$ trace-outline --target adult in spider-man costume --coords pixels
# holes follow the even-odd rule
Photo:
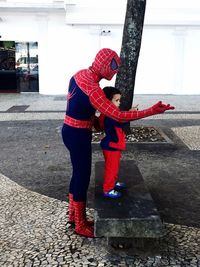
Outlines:
[[[69,222],[75,223],[75,233],[88,237],[94,237],[94,231],[90,221],[89,223],[86,218],[86,206],[87,192],[90,180],[91,170],[91,144],[92,134],[91,129],[94,122],[94,115],[96,110],[117,121],[122,122],[139,119],[156,114],[162,113],[167,110],[174,109],[172,106],[163,104],[161,101],[146,110],[138,111],[121,111],[110,101],[106,97],[99,85],[100,80],[104,78],[110,81],[117,72],[120,62],[119,56],[111,49],[104,48],[98,52],[92,65],[87,69],[81,70],[78,72],[71,78],[67,98],[68,99],[66,113],[62,130],[62,135],[64,143],[70,153],[71,160],[73,171],[69,191]]]

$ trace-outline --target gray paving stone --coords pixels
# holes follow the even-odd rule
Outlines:
[[[56,158],[61,159],[64,154],[64,146],[58,142],[54,144],[60,133],[60,124],[55,124],[57,120],[61,124],[66,104],[64,99],[55,100],[55,96],[48,97],[15,95],[5,96],[1,95],[0,102],[0,113],[1,149],[1,163],[1,169],[9,173],[8,177],[0,174],[0,266],[6,267],[47,266],[96,266],[154,266],[158,267],[181,266],[200,266],[200,228],[189,227],[176,223],[164,223],[166,232],[161,241],[161,258],[156,255],[150,257],[139,251],[130,250],[122,251],[116,251],[108,247],[105,238],[94,240],[75,236],[72,228],[66,228],[66,210],[69,204],[53,194],[58,191],[54,186],[50,195],[45,192],[35,192],[35,186],[39,178],[40,188],[48,188],[46,180],[42,180],[43,173],[37,166],[41,163],[41,169],[48,173],[48,177],[51,185],[57,176],[63,189],[66,185],[66,177],[70,172],[69,162],[64,166],[55,163]],[[171,156],[171,163],[175,161],[180,170],[187,170],[192,163],[197,166],[194,156],[189,164],[183,154],[198,155],[200,139],[198,138],[200,113],[199,112],[199,96],[163,96],[163,100],[175,103],[177,114],[171,113],[149,119],[141,120],[144,125],[148,124],[161,125],[172,127],[177,136],[186,144],[187,150],[181,154],[175,153]],[[133,154],[125,156],[129,159],[136,158],[138,164],[144,175],[154,167],[154,178],[148,177],[146,181],[151,190],[156,188],[159,182],[155,179],[160,175],[156,171],[156,166],[151,166],[152,162],[159,162],[164,172],[168,171],[169,177],[173,177],[169,167],[166,171],[164,162],[158,159],[157,155],[152,154],[140,155],[137,151]],[[56,135],[49,136],[49,143],[40,143],[40,149],[33,141],[31,123],[35,119],[36,131],[40,139],[44,134],[41,130],[41,125],[45,125],[46,132],[55,131]],[[141,108],[153,104],[157,96],[135,96],[135,101],[141,103]],[[30,107],[23,113],[6,114],[6,110],[15,105],[29,105]],[[185,177],[180,177],[179,186],[183,189],[186,182]],[[26,129],[27,131],[23,136],[22,144],[17,133]],[[27,111],[38,111],[43,109],[44,113],[27,113]],[[87,211],[91,218],[94,212],[91,207]],[[99,160],[102,155],[94,152],[94,157]],[[59,152],[56,156],[52,153],[58,146]],[[6,131],[2,134],[2,122],[6,127]],[[191,201],[191,197],[185,201],[185,206]],[[49,162],[50,168],[46,169],[45,162]],[[144,159],[146,162],[145,167],[141,167]],[[74,259],[72,251],[77,250]],[[16,160],[17,166],[11,167]],[[190,186],[197,185],[194,181]],[[20,124],[14,124],[18,119]],[[169,157],[166,152],[165,159]],[[22,150],[24,155],[19,155]],[[133,123],[137,125],[141,121]],[[189,111],[197,113],[187,113]],[[45,120],[49,120],[46,125]],[[39,120],[43,120],[41,124]],[[38,168],[38,172],[34,169]]]

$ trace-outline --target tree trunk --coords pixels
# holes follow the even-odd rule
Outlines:
[[[144,20],[146,4],[146,0],[127,0],[127,5],[125,21],[124,25],[123,34],[122,44],[120,56],[121,60],[121,65],[118,73],[116,78],[116,82],[115,86],[122,92],[121,109],[124,110],[128,110],[131,108],[133,99],[136,72],[138,60],[141,44],[142,35]]]

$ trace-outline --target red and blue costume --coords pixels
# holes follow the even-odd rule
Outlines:
[[[126,111],[122,112],[110,101],[106,97],[99,85],[100,80],[104,78],[110,81],[117,72],[120,63],[120,59],[114,50],[104,48],[98,52],[91,67],[78,72],[71,78],[67,98],[67,105],[66,114],[62,131],[63,142],[69,151],[73,170],[70,185],[70,194],[69,219],[71,222],[75,222],[75,232],[83,236],[94,237],[93,229],[86,219],[85,212],[86,206],[87,192],[90,180],[91,168],[91,144],[92,134],[91,130],[94,119],[95,110],[97,110],[109,117],[121,122],[129,121],[142,118],[156,114],[161,113],[170,108],[170,105],[165,105],[160,102],[147,110],[139,111]]]
[[[118,173],[120,164],[121,152],[126,149],[125,148],[126,145],[125,140],[125,134],[123,130],[124,126],[128,123],[121,123],[114,120],[101,114],[99,118],[100,124],[104,126],[102,127],[105,133],[105,137],[101,140],[100,145],[102,149],[105,161],[104,174],[104,178],[103,189],[104,193],[113,190],[115,187],[116,182],[118,177]]]

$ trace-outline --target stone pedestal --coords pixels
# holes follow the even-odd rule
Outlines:
[[[122,190],[122,197],[118,199],[112,199],[104,197],[102,188],[103,180],[103,174],[104,162],[97,162],[95,168],[95,231],[95,235],[98,237],[104,236],[110,238],[136,238],[141,240],[145,238],[158,238],[162,236],[163,232],[161,220],[152,198],[145,185],[141,174],[138,168],[132,160],[122,161],[121,164],[119,176],[119,181],[122,181],[126,183],[126,189]]]

